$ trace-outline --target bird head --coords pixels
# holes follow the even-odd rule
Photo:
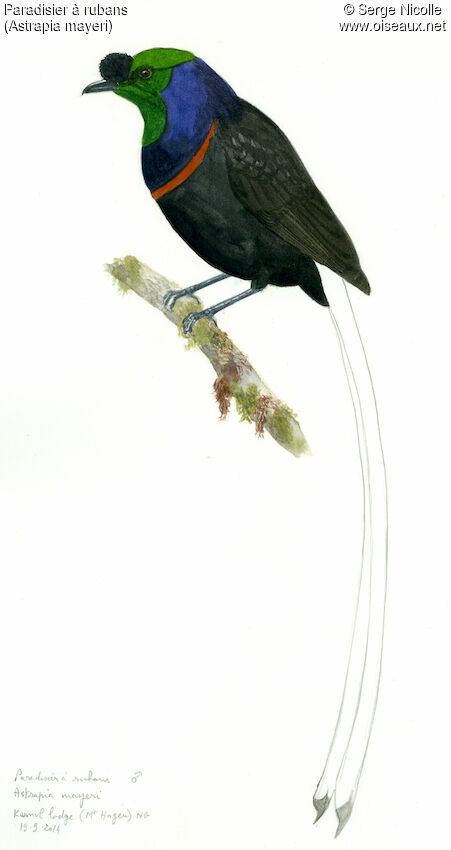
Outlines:
[[[110,53],[100,62],[99,70],[103,79],[85,87],[81,94],[109,91],[135,104],[140,110],[144,121],[143,146],[153,143],[162,135],[167,123],[167,109],[161,93],[169,85],[174,68],[195,59],[194,54],[182,50],[167,48],[155,48],[138,53],[134,57],[120,53]]]
[[[120,53],[109,53],[100,63],[99,68],[102,79],[85,87],[82,94],[109,91],[137,105],[145,122],[142,143],[144,148],[160,139],[168,125],[177,128],[186,118],[184,129],[179,132],[184,137],[194,127],[207,123],[209,128],[214,119],[218,120],[238,109],[239,101],[236,94],[226,82],[202,60],[189,51],[169,48],[155,48],[140,52],[134,56]]]
[[[173,68],[179,65],[194,60],[195,56],[191,52],[169,48],[155,48],[140,52],[133,57],[129,55],[120,53],[110,53],[100,62],[99,69],[102,80],[93,83],[85,87],[82,94],[100,92],[111,91],[141,107],[144,100],[153,98],[166,88],[170,81]]]

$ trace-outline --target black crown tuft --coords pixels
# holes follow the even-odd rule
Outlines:
[[[133,57],[122,53],[112,53],[103,58],[99,66],[99,70],[102,77],[105,81],[113,83],[119,83],[127,79],[129,75]]]

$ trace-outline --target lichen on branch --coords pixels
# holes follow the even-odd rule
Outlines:
[[[202,318],[195,324],[192,337],[187,337],[187,348],[197,347],[210,361],[217,375],[213,388],[219,408],[221,419],[225,419],[229,411],[232,397],[234,397],[240,420],[254,423],[257,436],[263,436],[264,429],[284,448],[297,457],[310,451],[294,412],[278,399],[264,383],[247,358],[234,344],[228,335],[207,318]],[[183,320],[188,313],[203,310],[203,305],[187,295],[177,300],[172,311],[165,308],[163,300],[166,292],[180,288],[131,255],[105,266],[122,292],[132,290],[158,309],[173,323],[178,327],[179,334],[183,335],[182,326]]]

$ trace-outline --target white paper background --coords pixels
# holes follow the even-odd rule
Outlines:
[[[282,126],[354,239],[374,292],[370,298],[352,293],[377,388],[389,479],[390,513],[390,572],[385,663],[377,720],[353,818],[339,840],[344,849],[450,847],[445,801],[449,786],[449,417],[449,34],[341,34],[342,4],[283,1],[269,7],[257,2],[151,4],[134,1],[111,35],[2,35],[2,249],[1,346],[2,555],[1,846],[6,849],[210,850],[329,847],[336,824],[331,814],[313,829],[312,796],[335,721],[350,634],[359,556],[360,489],[352,411],[332,326],[325,312],[299,291],[268,291],[226,313],[221,322],[275,392],[297,411],[313,455],[296,461],[268,438],[260,442],[234,412],[219,424],[210,366],[198,352],[187,353],[168,322],[133,294],[121,299],[101,267],[114,257],[133,253],[181,285],[208,277],[209,269],[170,229],[142,183],[139,161],[141,118],[137,110],[111,94],[80,98],[81,88],[98,77],[97,64],[106,53],[166,45],[193,50]],[[12,819],[14,776],[19,767],[25,771],[94,771],[124,778],[124,794],[152,811],[145,825],[74,829],[59,836],[20,834]],[[234,281],[218,285],[215,296],[237,292]],[[143,774],[132,790],[128,778],[138,770]],[[329,293],[338,280],[324,272]]]

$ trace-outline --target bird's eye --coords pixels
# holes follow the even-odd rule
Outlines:
[[[151,77],[152,75],[152,70],[148,68],[144,68],[139,72],[139,76],[144,79],[147,79]]]

